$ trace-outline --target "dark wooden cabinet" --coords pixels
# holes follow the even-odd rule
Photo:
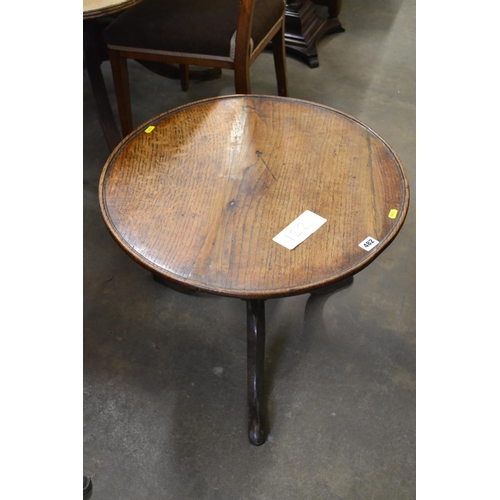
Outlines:
[[[341,32],[345,31],[338,18],[341,7],[341,0],[288,0],[286,4],[285,33],[285,42],[287,53],[302,60],[312,68],[319,66],[318,54],[316,48],[317,41],[322,37],[328,34]]]

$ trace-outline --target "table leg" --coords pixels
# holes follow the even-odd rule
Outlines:
[[[265,346],[265,305],[264,300],[247,300],[247,379],[249,422],[248,423],[249,440],[252,445],[259,446],[265,443],[266,435],[263,418],[263,378]]]

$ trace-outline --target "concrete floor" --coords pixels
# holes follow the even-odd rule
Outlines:
[[[414,0],[350,0],[343,3],[340,18],[346,32],[324,37],[318,44],[320,67],[313,69],[288,56],[289,96],[333,106],[359,119],[383,137],[399,155],[409,179],[412,199],[405,225],[393,244],[372,264],[356,276],[352,286],[333,294],[314,298],[309,295],[267,301],[266,386],[270,431],[267,443],[258,449],[248,443],[246,431],[246,330],[244,301],[203,294],[183,295],[154,282],[149,273],[124,254],[105,229],[99,210],[97,192],[99,175],[109,153],[100,128],[88,78],[84,71],[84,463],[84,472],[93,478],[95,500],[324,499],[400,500],[415,499],[415,6]],[[187,94],[181,91],[179,82],[155,75],[134,62],[129,64],[135,125],[177,105],[207,97],[233,93],[232,73],[224,71],[220,80],[192,84]],[[265,52],[251,68],[252,92],[276,95],[272,55]],[[115,105],[108,62],[102,66],[114,109]]]

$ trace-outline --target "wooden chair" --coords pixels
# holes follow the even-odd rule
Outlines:
[[[126,58],[135,60],[179,64],[184,90],[188,85],[188,65],[204,66],[234,70],[236,94],[250,94],[249,67],[271,41],[272,45],[279,96],[287,96],[287,86],[284,35],[285,0],[144,0],[122,14],[106,29],[104,34],[109,53],[122,131],[124,136],[130,133],[133,128]]]

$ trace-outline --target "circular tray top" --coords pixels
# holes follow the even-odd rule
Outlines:
[[[409,205],[409,186],[400,161],[385,141],[356,119],[329,107],[295,99],[269,96],[242,95],[213,98],[188,104],[159,115],[141,126],[119,144],[104,166],[99,185],[100,206],[106,225],[120,246],[141,265],[171,282],[211,293],[248,299],[262,299],[306,293],[348,277],[365,267],[389,245],[403,225]],[[326,222],[292,251],[272,239],[307,210],[325,218]],[[380,241],[368,250],[359,246],[367,237]]]

